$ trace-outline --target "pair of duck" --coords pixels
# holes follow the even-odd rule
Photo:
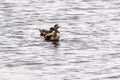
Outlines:
[[[52,41],[59,41],[60,37],[60,32],[58,30],[59,27],[56,23],[53,28],[52,26],[50,29],[50,30],[43,29],[39,29],[40,33],[40,36],[44,37],[45,40]]]

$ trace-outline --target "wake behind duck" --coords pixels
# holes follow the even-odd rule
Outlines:
[[[59,27],[56,23],[53,28],[52,26],[49,30],[43,29],[39,29],[40,33],[40,37],[41,35],[45,40],[50,41],[59,41],[60,37],[60,32],[58,30]]]

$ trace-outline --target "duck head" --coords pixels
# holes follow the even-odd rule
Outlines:
[[[54,26],[54,30],[57,30],[59,28],[58,24],[55,24]]]

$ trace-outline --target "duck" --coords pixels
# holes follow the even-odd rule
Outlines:
[[[40,33],[40,37],[41,35],[45,40],[52,41],[59,41],[60,37],[60,32],[58,30],[59,27],[58,24],[55,24],[53,28],[52,26],[49,30],[43,29],[39,29]]]

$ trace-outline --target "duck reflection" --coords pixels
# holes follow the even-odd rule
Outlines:
[[[59,41],[52,41],[52,43],[54,46],[55,47],[59,47],[60,46]]]

